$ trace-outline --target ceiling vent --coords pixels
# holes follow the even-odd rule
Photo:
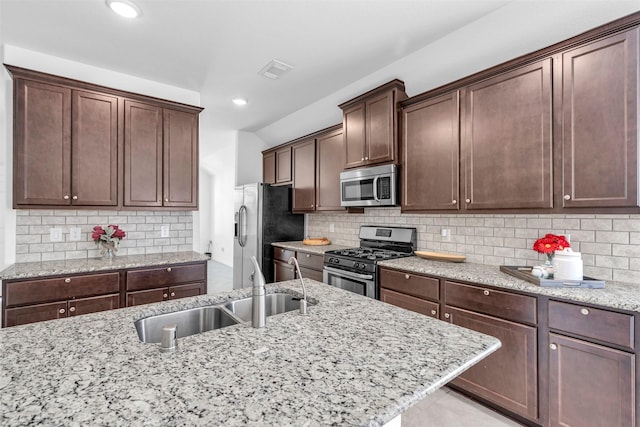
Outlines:
[[[264,67],[257,73],[271,79],[277,79],[287,72],[293,69],[294,67],[278,60],[273,59]]]

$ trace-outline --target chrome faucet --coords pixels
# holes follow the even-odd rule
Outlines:
[[[300,301],[300,305],[299,310],[300,314],[307,315],[307,295],[306,290],[301,272],[296,258],[294,257],[290,257],[287,263],[291,265],[295,264],[296,269],[298,277],[299,277],[303,292],[303,297]]]
[[[251,255],[250,259],[254,266],[253,278],[252,307],[252,326],[255,328],[261,328],[266,326],[266,317],[265,286],[266,282],[259,265],[255,257]]]

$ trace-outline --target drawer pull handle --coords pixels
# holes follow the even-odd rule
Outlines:
[[[411,276],[409,274],[405,274],[405,279],[410,279]]]
[[[67,278],[65,279],[64,280],[65,283],[70,283],[71,281],[71,279],[69,278]]]
[[[450,317],[450,314],[449,313],[445,313],[444,317],[447,319],[451,318]]]
[[[163,297],[165,300],[168,296],[168,294],[166,293],[165,294],[164,292]]]
[[[587,316],[589,314],[589,310],[586,308],[581,308],[580,313],[583,315]]]
[[[171,272],[172,270],[171,266],[170,268],[169,266],[166,270],[167,272]]]
[[[549,346],[551,350],[555,350],[557,349],[557,345],[553,343],[551,343],[550,346]]]
[[[309,258],[310,258],[310,254],[306,254],[306,257]]]
[[[75,312],[76,310],[76,308],[72,306],[72,307],[69,308],[70,313],[71,312]]]
[[[437,311],[434,309],[431,310],[431,315],[435,316],[437,315]]]
[[[490,294],[491,293],[487,290],[484,290],[483,293],[485,296],[489,296]]]
[[[62,314],[63,314],[67,311],[63,308],[61,308],[60,310],[59,308],[59,313]]]
[[[175,295],[175,292],[171,292],[170,295],[171,297],[175,297],[176,293]]]

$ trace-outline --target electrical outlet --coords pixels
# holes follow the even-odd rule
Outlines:
[[[57,228],[50,228],[50,241],[53,242],[62,242],[62,230],[63,229],[55,227]]]
[[[332,223],[330,223],[329,228],[329,232],[333,233],[334,231],[335,233],[335,225]]]
[[[81,239],[81,229],[78,227],[71,227],[69,231],[69,240],[72,241],[80,241]]]
[[[161,236],[162,238],[166,238],[169,237],[169,225],[162,225],[161,228]]]
[[[441,235],[442,241],[446,242],[450,242],[451,240],[451,230],[449,229],[444,228],[442,229],[441,230]]]

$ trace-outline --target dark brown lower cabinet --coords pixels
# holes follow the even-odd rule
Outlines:
[[[635,426],[635,355],[619,350],[556,334],[549,333],[549,380],[550,426]]]
[[[383,288],[380,288],[380,297],[381,301],[403,308],[432,317],[437,318],[439,317],[439,304],[409,295]]]
[[[132,306],[165,301],[175,299],[201,295],[206,292],[205,283],[190,283],[192,284],[178,285],[166,288],[157,288],[131,292],[127,292],[126,296],[127,306]]]
[[[295,271],[295,267],[285,262],[274,260],[274,282],[279,282],[284,281],[291,280],[295,279],[296,275]]]
[[[453,381],[452,384],[494,403],[508,410],[531,419],[536,419],[538,415],[537,358],[537,328],[474,312],[445,306],[445,319],[454,324],[460,326],[498,338],[503,345],[500,349],[466,371]]]

